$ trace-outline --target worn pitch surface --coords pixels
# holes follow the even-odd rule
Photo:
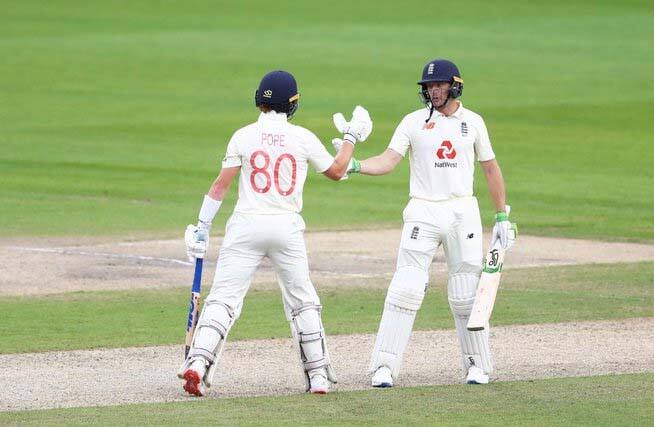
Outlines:
[[[0,410],[41,409],[45,408],[116,405],[141,402],[175,401],[188,399],[175,375],[182,358],[182,346],[153,347],[0,355],[0,363],[7,374],[0,377]],[[654,364],[654,342],[648,333],[654,326],[654,318],[626,320],[498,327],[493,330],[492,344],[496,361],[495,377],[498,381],[519,380],[566,376],[586,376],[618,373],[652,372]],[[302,393],[304,387],[295,344],[289,339],[239,341],[228,344],[208,398]],[[398,386],[460,383],[464,378],[459,364],[460,355],[455,331],[415,331],[406,354]],[[373,334],[328,337],[334,365],[339,382],[335,390],[352,390],[369,388],[367,365],[374,341]]]
[[[175,373],[181,362],[181,346],[153,347],[0,355],[0,363],[10,375],[0,376],[0,411],[186,400]],[[7,268],[0,271],[0,295],[41,294],[82,290],[125,289],[180,285],[187,282],[192,269],[183,256],[184,249],[182,240],[120,242],[95,240],[76,244],[69,239],[25,243],[18,240],[5,240],[0,243],[0,260]],[[496,362],[495,378],[500,381],[565,376],[582,376],[615,373],[651,372],[654,365],[654,344],[647,332],[654,327],[654,318],[500,327],[493,329],[492,343]],[[229,342],[210,397],[273,395],[302,392],[303,386],[295,345],[290,338]],[[313,277],[328,286],[350,286],[353,278],[384,278],[392,275],[400,230],[325,233],[307,233],[307,240]],[[654,245],[602,242],[521,236],[519,244],[507,256],[507,268],[654,260]],[[460,355],[454,330],[414,332],[397,386],[457,383],[462,381],[459,359]],[[367,365],[374,335],[329,336],[329,344],[339,381],[337,391],[368,388]],[[263,287],[273,281],[273,271],[264,263],[253,285]],[[432,265],[432,275],[444,277],[446,269],[443,258],[439,254]],[[212,240],[214,258],[221,238]]]
[[[185,256],[184,242],[181,238],[173,240],[141,241],[124,241],[80,240],[65,238],[26,242],[20,239],[0,240],[0,265],[5,266],[0,271],[0,295],[42,294],[66,292],[184,286],[191,281],[192,268]],[[395,268],[395,258],[400,236],[400,229],[307,233],[306,238],[312,279],[324,287],[337,286],[350,286],[354,280],[364,278],[391,278]],[[627,243],[615,243],[570,239],[520,236],[518,244],[507,254],[505,268],[621,262],[654,261],[654,245]],[[274,273],[270,264],[265,259],[253,281],[254,287],[265,287],[275,282]],[[207,271],[204,275],[205,287],[210,283],[221,238],[215,236],[210,243],[210,254],[207,260]],[[437,280],[445,279],[446,265],[440,249],[432,266],[432,278]],[[386,286],[385,281],[374,281],[377,286]],[[486,235],[484,241],[490,241]]]

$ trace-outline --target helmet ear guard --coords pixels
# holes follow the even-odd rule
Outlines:
[[[463,79],[457,76],[453,76],[451,84],[451,86],[448,92],[450,97],[454,99],[459,97],[462,95],[463,89]]]
[[[300,95],[299,93],[288,99],[289,100],[289,104],[288,108],[287,115],[289,119],[292,118],[295,113],[299,107],[299,103]]]

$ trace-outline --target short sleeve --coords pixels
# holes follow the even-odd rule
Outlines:
[[[225,156],[222,162],[222,167],[225,168],[241,166],[242,163],[241,156],[238,150],[238,133],[235,133],[230,140],[228,144]]]
[[[388,147],[389,148],[398,153],[404,157],[407,151],[410,146],[410,131],[408,121],[409,119],[407,115],[400,123],[397,127],[392,137]]]
[[[327,150],[317,137],[312,132],[307,132],[307,137],[308,141],[306,141],[308,149],[307,152],[307,160],[317,172],[321,173],[327,170],[334,162],[334,158]]]
[[[475,126],[477,130],[477,135],[474,143],[475,153],[478,161],[486,161],[494,159],[495,155],[492,148],[486,126],[481,116]]]

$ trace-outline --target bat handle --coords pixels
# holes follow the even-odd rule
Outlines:
[[[203,265],[203,258],[196,258],[191,297],[189,307],[187,326],[186,330],[187,334],[184,355],[185,353],[185,360],[188,356],[192,342],[192,338],[197,321],[201,289],[201,281]]]
[[[203,266],[203,259],[201,258],[196,258],[194,276],[192,288],[192,292],[195,292],[200,293],[201,289],[201,281]]]

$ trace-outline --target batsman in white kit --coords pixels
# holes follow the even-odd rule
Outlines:
[[[472,193],[475,158],[482,167],[496,211],[491,245],[508,249],[515,239],[515,225],[509,222],[505,202],[505,187],[500,168],[495,158],[484,121],[481,116],[464,107],[457,98],[462,94],[463,80],[455,64],[448,60],[438,59],[427,63],[422,74],[420,95],[426,107],[406,115],[396,129],[387,150],[379,155],[360,162],[353,158],[347,172],[371,175],[382,175],[391,172],[409,151],[410,159],[410,200],[403,213],[404,222],[395,273],[388,290],[370,364],[373,387],[391,387],[398,376],[404,352],[409,340],[416,314],[423,302],[429,279],[429,268],[438,247],[443,247],[448,267],[448,298],[460,344],[466,382],[473,384],[488,384],[493,365],[489,343],[488,327],[477,331],[469,331],[466,327],[471,312],[482,267],[482,227],[477,200]],[[342,127],[343,119],[335,116],[334,121],[338,129]],[[336,139],[333,144],[340,147],[340,140]]]
[[[214,281],[199,318],[188,356],[177,375],[184,380],[184,388],[190,395],[203,396],[211,382],[228,333],[241,312],[243,301],[255,271],[264,257],[268,257],[273,265],[280,285],[285,311],[294,338],[298,343],[307,391],[320,394],[328,393],[331,384],[336,382],[325,340],[325,333],[321,320],[321,307],[319,298],[310,279],[304,236],[305,224],[301,216],[303,188],[309,165],[332,180],[339,180],[344,176],[356,143],[365,140],[373,129],[368,111],[359,106],[355,108],[352,119],[344,130],[344,143],[334,159],[313,133],[306,129],[289,123],[298,106],[299,95],[294,77],[286,71],[273,71],[264,76],[255,94],[255,104],[262,111],[257,121],[236,131],[229,142],[220,173],[204,198],[200,211],[198,225],[188,225],[185,237],[189,257],[201,258],[205,256],[211,224],[232,181],[239,172],[239,196],[233,213],[226,225],[225,235],[219,254]]]

